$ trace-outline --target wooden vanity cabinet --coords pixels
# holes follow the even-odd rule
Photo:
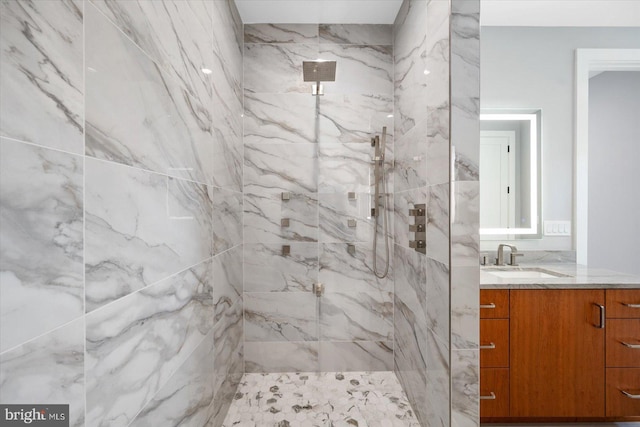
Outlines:
[[[509,417],[509,290],[481,290],[480,295],[480,414],[482,418]]]
[[[605,356],[605,330],[601,327],[601,313],[604,313],[605,290],[511,290],[510,295],[510,417],[539,417],[562,418],[577,417],[596,418],[605,416],[605,384],[603,372]]]

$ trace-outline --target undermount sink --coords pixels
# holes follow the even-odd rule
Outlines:
[[[539,268],[520,268],[518,269],[486,269],[485,271],[488,273],[501,278],[524,279],[568,277],[567,275]]]

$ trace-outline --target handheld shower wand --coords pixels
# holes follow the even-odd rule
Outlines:
[[[376,136],[372,139],[372,145],[375,148],[374,153],[374,223],[373,249],[373,272],[379,278],[383,278],[388,275],[390,263],[390,249],[388,227],[388,215],[386,179],[384,168],[384,163],[386,144],[386,136],[387,128],[385,125],[382,130],[382,137]],[[385,240],[386,262],[385,268],[382,272],[378,272],[377,263],[378,220],[382,212],[383,217],[382,228],[383,237]],[[380,185],[382,185],[382,200],[380,197]]]

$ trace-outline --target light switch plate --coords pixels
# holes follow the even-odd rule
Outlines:
[[[571,236],[571,221],[544,221],[544,236]]]

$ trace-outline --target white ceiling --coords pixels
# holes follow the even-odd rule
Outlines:
[[[481,24],[489,26],[599,26],[640,27],[640,0],[481,0]],[[244,23],[358,23],[393,24],[403,0],[235,0]]]

